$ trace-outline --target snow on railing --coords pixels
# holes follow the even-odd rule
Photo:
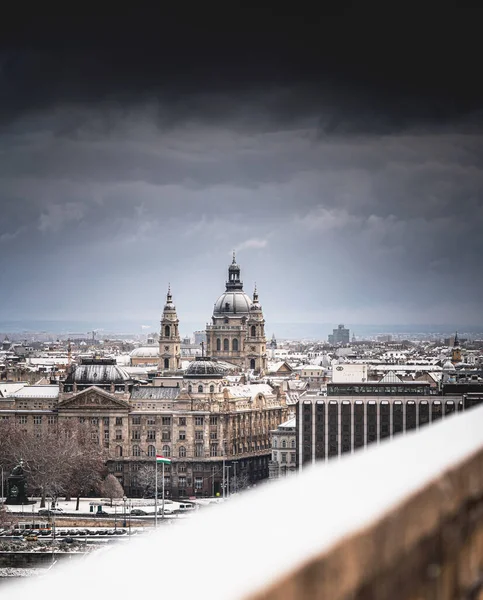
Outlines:
[[[12,584],[20,592],[42,600],[99,598],[105,595],[117,600],[150,597],[222,600],[255,598],[271,590],[270,598],[301,598],[291,589],[291,581],[305,568],[330,555],[339,547],[398,511],[409,501],[433,486],[445,474],[457,471],[483,451],[483,406],[474,409],[358,453],[308,468],[302,473],[260,487],[222,504],[202,510],[190,519],[173,526],[162,526],[152,533],[90,556],[76,564],[60,565],[43,577]],[[352,573],[360,571],[360,566],[351,563],[349,554],[345,568]],[[431,496],[435,499],[434,512],[442,510],[437,496]],[[453,492],[441,485],[441,498]],[[338,572],[336,576],[342,582],[347,574]],[[387,546],[395,541],[378,539]]]

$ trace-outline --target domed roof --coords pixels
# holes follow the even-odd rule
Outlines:
[[[224,372],[220,365],[217,362],[206,357],[196,357],[195,361],[191,362],[184,374],[184,378],[192,379],[207,378],[213,379],[214,378],[223,378]]]
[[[66,377],[65,383],[90,384],[104,384],[117,383],[122,384],[131,379],[130,378],[127,372],[122,368],[116,365],[108,364],[81,364],[76,366],[74,370]]]
[[[133,350],[130,354],[131,357],[140,358],[159,358],[159,349],[156,345],[152,345],[148,346],[139,347]]]
[[[249,313],[252,302],[248,295],[241,290],[234,290],[232,291],[227,291],[221,295],[215,303],[214,308],[213,315],[218,317],[226,315],[239,315],[241,316],[250,314]]]

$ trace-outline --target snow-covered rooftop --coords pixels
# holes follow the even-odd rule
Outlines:
[[[16,392],[15,392],[14,396],[16,399],[27,398],[57,398],[59,395],[59,385],[26,385]]]

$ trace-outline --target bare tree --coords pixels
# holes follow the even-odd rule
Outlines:
[[[102,492],[104,496],[110,499],[110,504],[112,508],[113,499],[118,498],[122,498],[124,495],[124,491],[122,486],[118,480],[114,475],[110,474],[105,478],[102,484]]]
[[[143,464],[140,468],[135,475],[135,480],[138,487],[142,489],[143,493],[143,497],[147,496],[154,492],[155,484],[155,470],[154,465],[150,464]]]
[[[230,482],[230,492],[236,493],[248,488],[249,484],[249,478],[247,474],[242,472],[235,477],[231,477]]]
[[[79,510],[79,503],[81,495],[87,495],[92,491],[96,491],[100,490],[102,482],[102,477],[106,469],[105,464],[107,457],[105,453],[100,449],[97,437],[92,435],[94,432],[89,426],[80,424],[72,433],[75,439],[76,445],[76,455],[73,457],[70,477],[66,487],[67,493],[76,497],[76,510]]]

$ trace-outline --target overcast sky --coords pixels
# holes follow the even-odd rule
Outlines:
[[[215,300],[222,293],[232,250],[236,249],[247,293],[257,284],[267,323],[388,323],[481,325],[483,236],[482,97],[478,90],[477,33],[470,24],[447,19],[441,27],[414,24],[408,17],[384,28],[365,28],[355,14],[322,19],[239,15],[218,26],[209,15],[193,15],[190,25],[171,18],[99,21],[33,20],[2,36],[0,55],[0,322],[34,320],[157,325],[169,281],[181,321],[201,328],[209,320]]]

